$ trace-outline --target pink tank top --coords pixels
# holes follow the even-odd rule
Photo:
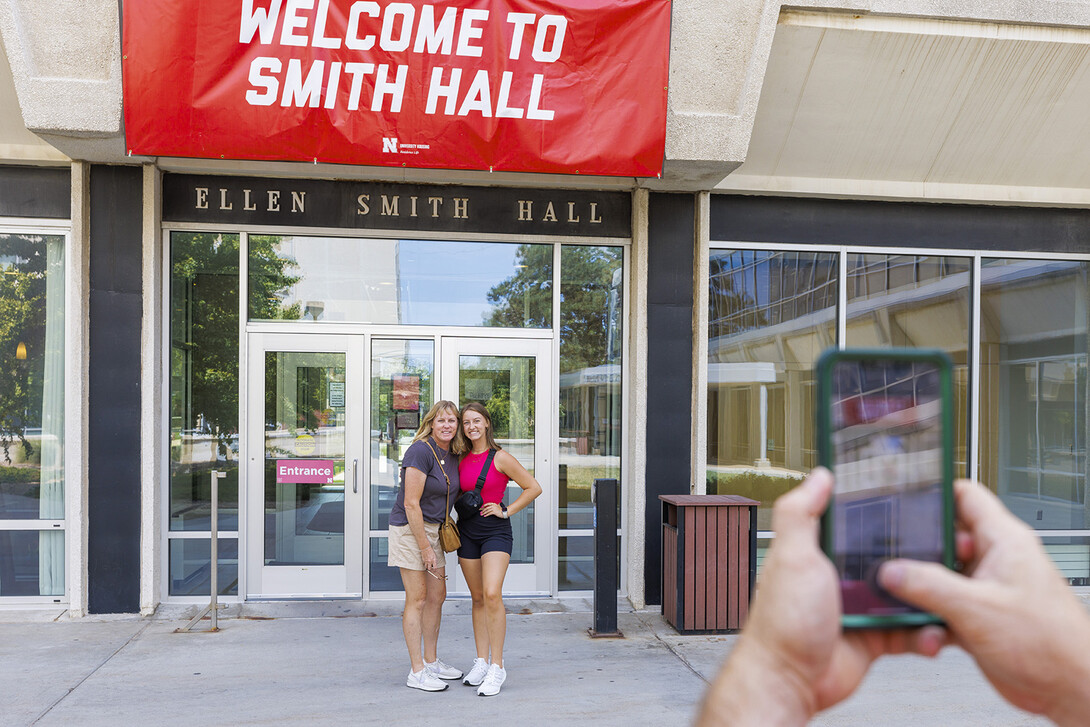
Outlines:
[[[461,458],[459,465],[459,474],[462,491],[473,490],[476,486],[481,470],[488,456],[488,450],[479,454],[469,453]],[[482,498],[484,503],[500,503],[503,497],[510,478],[499,471],[495,465],[494,458],[481,491]]]

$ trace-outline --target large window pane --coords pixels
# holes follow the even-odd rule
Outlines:
[[[462,355],[458,363],[458,402],[463,406],[473,401],[486,407],[492,424],[492,434],[500,446],[526,467],[530,474],[534,475],[536,432],[535,428],[537,360],[531,356]],[[534,516],[536,503],[532,502],[523,511],[525,516],[512,521],[513,541],[510,564],[534,563]],[[522,488],[512,481],[506,488],[502,502],[511,503],[521,495]]]
[[[211,592],[211,562],[210,558],[211,544],[210,539],[175,538],[170,540],[169,555],[169,595],[174,596],[209,596]],[[238,594],[238,540],[233,538],[218,540],[219,569],[217,573],[217,580],[219,595],[234,596]]]
[[[980,477],[1019,517],[1038,530],[1086,529],[1090,524],[1086,495],[1088,306],[1090,262],[987,259],[982,260]]]
[[[708,385],[708,462],[707,491],[712,494],[737,494],[759,500],[758,528],[770,530],[770,507],[775,498],[796,484],[805,472],[817,463],[813,445],[813,364],[823,350],[836,344],[836,319],[838,259],[836,254],[781,251],[715,250],[710,251]]]
[[[429,340],[375,339],[372,343],[371,364],[370,460],[370,529],[384,531],[388,529],[390,511],[398,493],[401,456],[413,439],[422,418],[434,401],[434,342]]]
[[[0,597],[21,597],[62,596],[65,592],[65,569],[64,565],[65,533],[61,530],[46,531],[24,530],[0,530]]]
[[[955,402],[955,476],[964,477],[967,472],[968,377],[970,326],[970,279],[971,261],[967,258],[857,253],[849,253],[847,263],[847,346],[874,348],[908,347],[913,348],[938,348],[947,352],[954,362],[953,378]]]
[[[211,470],[224,470],[228,476],[219,483],[219,529],[227,531],[238,531],[239,303],[239,236],[230,234],[177,232],[171,234],[170,333],[171,339],[170,418],[170,530],[210,530]]]
[[[6,530],[4,521],[45,520],[62,527],[65,516],[64,427],[64,336],[65,248],[63,235],[0,234],[0,597],[64,596],[65,592],[65,534],[63,530]]]
[[[561,248],[560,361],[560,457],[558,477],[559,529],[588,529],[594,526],[591,486],[596,478],[620,479],[623,312],[623,249],[619,247],[567,246]],[[582,588],[579,578],[561,578],[561,589]]]
[[[265,351],[265,415],[264,450],[265,474],[264,565],[342,565],[345,561],[345,496],[347,403],[344,394],[349,383],[346,379],[346,354],[339,352],[299,352]]]
[[[64,519],[63,431],[64,427],[64,238],[60,236],[0,234],[0,519]]]
[[[563,591],[580,590],[593,590],[595,581],[595,567],[594,556],[595,540],[593,536],[563,536],[558,539],[558,579],[559,589]],[[616,563],[615,577],[620,584],[620,557]],[[621,539],[617,537],[617,553],[621,553]]]
[[[438,241],[254,235],[249,237],[250,320],[346,321],[371,323],[534,328],[552,327],[552,245]]]

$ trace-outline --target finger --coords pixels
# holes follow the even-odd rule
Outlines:
[[[996,496],[984,486],[974,481],[962,479],[954,482],[957,518],[978,541],[978,545],[987,551],[987,546],[1004,538],[1009,527],[1018,523]]]
[[[976,555],[974,539],[967,533],[963,531],[958,531],[955,535],[955,553],[957,560],[964,564],[968,564],[975,560]]]
[[[915,642],[912,650],[916,653],[928,657],[935,657],[943,647],[950,643],[950,633],[945,627],[937,625],[927,625],[915,631]]]
[[[878,582],[894,596],[925,610],[946,617],[977,601],[972,598],[974,586],[969,579],[939,564],[898,559],[883,563],[878,573]]]
[[[832,474],[825,468],[817,467],[807,476],[800,485],[776,500],[773,510],[773,529],[776,533],[777,541],[793,542],[798,541],[816,542],[818,519],[828,503],[833,483]]]

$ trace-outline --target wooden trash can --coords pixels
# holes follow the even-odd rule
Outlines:
[[[758,501],[734,495],[659,495],[662,505],[662,589],[664,618],[681,634],[729,633],[738,631],[745,622],[756,577],[756,524]]]

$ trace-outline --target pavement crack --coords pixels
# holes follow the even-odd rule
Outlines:
[[[660,644],[661,644],[698,678],[706,684],[710,686],[710,681],[706,678],[690,663],[686,657],[660,636],[652,624],[645,620],[640,613],[635,613],[637,619],[641,622]]]
[[[104,659],[87,674],[50,705],[29,724],[32,726],[37,724],[45,717],[59,704],[96,673],[111,660],[121,651],[143,634],[146,629],[150,626],[151,622],[147,620],[140,629],[129,637],[125,642]]]

